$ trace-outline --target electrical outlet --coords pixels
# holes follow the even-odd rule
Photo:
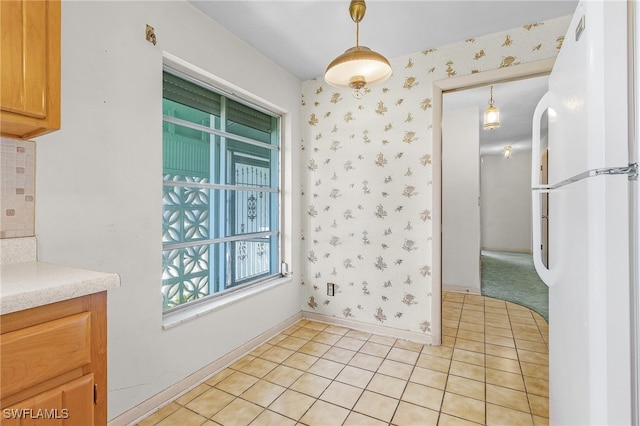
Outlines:
[[[327,295],[330,296],[334,296],[335,292],[335,284],[333,283],[327,283]]]

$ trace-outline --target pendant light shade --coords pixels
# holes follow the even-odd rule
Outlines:
[[[344,53],[333,60],[329,65],[325,73],[325,79],[327,83],[335,87],[357,89],[367,86],[375,85],[384,81],[389,78],[392,73],[392,69],[388,60],[380,54],[364,46],[357,46],[349,49]]]
[[[352,47],[336,58],[330,63],[325,72],[325,81],[330,85],[339,88],[350,88],[354,90],[354,96],[358,97],[362,97],[362,89],[382,82],[388,79],[392,73],[392,69],[388,60],[382,55],[364,46],[359,46],[359,22],[363,19],[366,9],[365,0],[352,0],[349,9],[352,20],[356,23],[356,46]]]
[[[493,95],[493,86],[491,86],[490,93],[489,107],[485,110],[484,115],[484,130],[491,130],[500,127],[499,112],[498,108],[494,106]]]

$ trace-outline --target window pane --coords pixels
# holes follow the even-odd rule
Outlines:
[[[262,146],[258,146],[238,141],[231,139],[227,139],[227,148],[229,152],[238,157],[233,161],[244,161],[254,163],[262,162],[262,167],[270,167],[270,164],[265,164],[264,162],[270,163],[273,150]],[[239,158],[243,156],[246,160]]]
[[[220,162],[220,138],[214,135],[175,124],[163,122],[163,172],[168,180],[181,181],[190,181],[204,183],[226,183],[224,175],[219,172],[215,162]]]
[[[164,99],[163,102],[163,115],[182,120],[192,123],[216,129],[220,129],[220,116],[211,114],[170,100]],[[192,130],[184,128],[183,132],[191,132]]]
[[[163,306],[164,309],[170,308],[186,302],[196,300],[210,294],[209,283],[209,246],[205,245],[181,249],[169,250],[163,251],[163,263],[162,284]]]
[[[238,241],[227,243],[228,255],[231,263],[230,268],[231,273],[229,276],[226,284],[228,288],[238,285],[261,276],[276,274],[277,270],[271,260],[271,247],[274,236],[269,237],[259,238],[243,241]]]
[[[196,181],[204,183],[234,184],[267,187],[277,187],[277,183],[271,179],[273,168],[272,164],[278,160],[273,150],[239,141],[224,138],[205,132],[192,129],[173,123],[163,122],[163,170],[166,176],[172,175],[170,180],[183,181]],[[227,157],[232,161],[234,166],[225,173],[225,166],[224,162]],[[255,169],[252,171],[246,170],[248,174],[243,174],[242,169]]]
[[[229,211],[230,223],[229,235],[232,236],[254,233],[267,232],[272,230],[271,216],[272,208],[274,201],[274,194],[254,191],[228,191],[229,195],[229,205],[232,211]]]
[[[245,234],[260,233],[276,231],[277,222],[272,219],[272,212],[277,211],[278,194],[258,191],[234,190],[223,190],[204,188],[194,188],[171,185],[165,182],[163,193],[163,244],[167,245],[211,239],[237,236]]]
[[[206,240],[212,237],[210,234],[210,197],[208,189],[171,186],[164,185],[163,208],[163,244],[172,243],[180,243],[190,241]]]
[[[165,310],[187,302],[196,300],[206,296],[248,284],[258,279],[276,276],[279,271],[278,266],[277,249],[278,235],[273,236],[184,248],[163,251],[163,265],[162,284],[163,306]]]
[[[261,112],[232,100],[227,100],[227,107],[226,126],[225,130],[230,133],[246,137],[269,144],[276,144],[272,138],[272,134],[275,125],[276,119],[269,115]]]
[[[174,103],[192,107],[193,110],[198,110],[219,117],[221,112],[221,102],[222,96],[193,83],[172,75],[163,71],[163,99],[166,101],[173,101]]]

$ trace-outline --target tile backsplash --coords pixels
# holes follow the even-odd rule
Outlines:
[[[4,138],[0,138],[0,238],[30,237],[35,235],[35,142]]]

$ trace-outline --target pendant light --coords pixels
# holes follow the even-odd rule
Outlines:
[[[352,0],[350,4],[349,10],[351,18],[356,24],[356,46],[352,47],[336,58],[330,63],[325,72],[325,81],[330,85],[339,88],[352,88],[354,97],[361,98],[364,92],[364,88],[380,83],[388,79],[392,73],[392,69],[388,60],[382,55],[364,46],[359,46],[359,24],[364,17],[366,10],[365,0]]]
[[[484,130],[491,130],[500,127],[499,112],[498,108],[494,106],[493,93],[493,85],[490,89],[490,94],[489,107],[485,110],[484,115]]]
[[[503,148],[504,152],[504,156],[507,160],[508,159],[512,156],[511,155],[512,146],[508,145]]]

